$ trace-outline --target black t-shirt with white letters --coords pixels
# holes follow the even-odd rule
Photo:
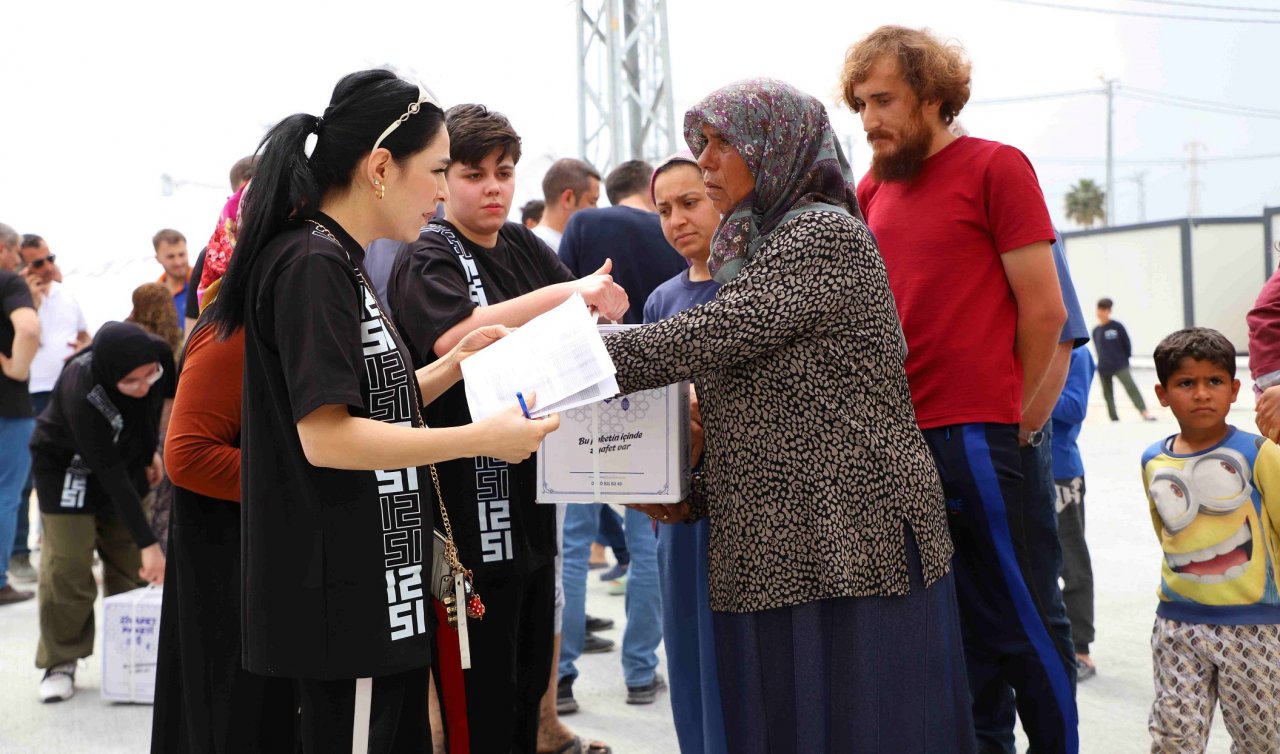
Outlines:
[[[262,249],[251,273],[246,302],[242,450],[243,654],[246,667],[256,673],[300,678],[337,679],[383,676],[430,664],[429,529],[435,504],[427,468],[356,471],[315,467],[306,460],[296,423],[323,405],[343,405],[355,416],[406,426],[414,425],[420,397],[410,357],[357,274],[363,259],[363,248],[332,219],[317,213],[313,223],[294,224]]]

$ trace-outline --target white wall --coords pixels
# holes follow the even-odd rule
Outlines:
[[[1192,225],[1192,271],[1195,313],[1195,325],[1213,328],[1223,333],[1241,353],[1247,350],[1247,327],[1245,318],[1265,280],[1265,259],[1263,255],[1264,231],[1261,223],[1255,220],[1241,223]]]
[[[1114,300],[1113,317],[1126,325],[1137,357],[1149,356],[1155,346],[1165,335],[1184,326],[1181,250],[1181,227],[1171,226],[1138,230],[1119,230],[1109,233],[1065,238],[1065,249],[1074,284],[1087,320],[1094,326],[1095,303],[1099,298],[1108,297]]]

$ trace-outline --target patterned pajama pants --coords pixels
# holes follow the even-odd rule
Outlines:
[[[1280,752],[1280,624],[1244,625],[1194,624],[1156,617],[1151,640],[1156,694],[1149,720],[1153,754],[1197,753],[1205,751],[1216,701],[1221,706],[1224,722],[1232,740],[1232,754],[1264,754]]]

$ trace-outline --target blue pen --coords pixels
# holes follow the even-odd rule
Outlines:
[[[524,416],[527,419],[531,419],[529,412],[528,407],[522,394],[519,390],[516,394],[518,401]]]

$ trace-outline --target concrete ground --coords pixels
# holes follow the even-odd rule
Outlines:
[[[1129,754],[1148,750],[1147,714],[1153,695],[1149,644],[1161,554],[1152,531],[1139,475],[1139,455],[1149,443],[1177,430],[1171,415],[1156,405],[1149,386],[1156,380],[1151,370],[1136,370],[1135,377],[1160,421],[1152,423],[1141,422],[1123,394],[1118,396],[1122,422],[1109,423],[1095,384],[1094,401],[1080,441],[1086,463],[1088,531],[1095,571],[1097,640],[1092,649],[1100,674],[1078,688],[1082,753]],[[150,706],[113,704],[100,699],[100,656],[90,657],[79,672],[77,697],[63,704],[41,705],[35,696],[39,675],[32,664],[37,636],[35,601],[0,609],[0,754],[39,752],[92,752],[132,754],[149,750]],[[678,751],[665,692],[650,706],[627,706],[618,650],[610,653],[584,656],[575,692],[583,710],[563,719],[580,734],[605,740],[620,754],[667,754]],[[593,573],[589,593],[589,613],[616,619],[617,627],[603,635],[620,641],[624,599],[608,595]],[[1252,429],[1252,400],[1246,383],[1231,421],[1243,429]],[[1207,751],[1226,754],[1230,743],[1218,719]]]

